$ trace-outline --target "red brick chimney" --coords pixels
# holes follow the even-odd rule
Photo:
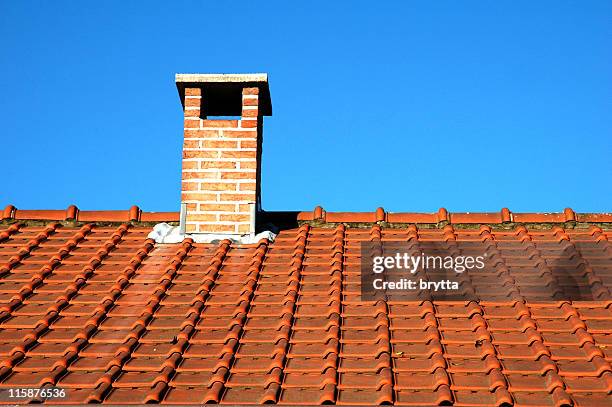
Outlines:
[[[255,233],[256,215],[260,208],[260,178],[263,116],[271,116],[271,104],[267,78],[267,74],[176,74],[176,82],[184,109],[184,135],[182,169],[181,208],[181,232],[186,233],[199,233],[241,235]]]

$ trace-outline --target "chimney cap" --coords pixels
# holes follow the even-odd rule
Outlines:
[[[215,103],[214,110],[220,112],[219,115],[227,114],[228,115],[234,114],[239,115],[241,110],[241,96],[242,88],[249,87],[258,87],[260,91],[259,94],[259,103],[260,115],[269,116],[272,114],[271,100],[269,91],[268,76],[266,73],[251,73],[247,74],[176,74],[175,79],[181,100],[184,107],[185,88],[192,87],[202,88],[207,93],[212,94],[217,102]],[[240,105],[236,103],[240,100]]]

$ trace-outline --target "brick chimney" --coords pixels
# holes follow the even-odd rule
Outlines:
[[[225,234],[238,236],[255,233],[256,215],[261,208],[260,199],[260,183],[263,116],[271,116],[271,102],[266,74],[176,74],[176,83],[184,110],[184,135],[182,169],[181,208],[181,232],[188,233]]]

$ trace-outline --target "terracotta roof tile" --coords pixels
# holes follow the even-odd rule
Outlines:
[[[298,221],[311,221],[333,223],[375,223],[379,222],[395,224],[420,224],[438,224],[442,223],[455,224],[492,224],[515,223],[551,223],[580,222],[593,223],[612,222],[612,213],[575,213],[571,208],[567,208],[561,213],[515,213],[506,208],[502,208],[499,212],[481,213],[452,213],[442,207],[435,213],[400,213],[386,212],[382,207],[373,212],[328,212],[318,206],[311,212],[301,212],[297,214]]]
[[[499,212],[477,213],[452,213],[442,207],[436,213],[402,213],[386,212],[382,207],[372,212],[328,212],[317,206],[313,211],[296,213],[297,222],[335,223],[347,223],[360,224],[364,223],[405,224],[492,224],[551,223],[612,223],[612,213],[576,213],[569,207],[558,213],[515,213],[506,208],[502,208]],[[38,220],[61,221],[96,222],[142,222],[147,223],[178,222],[180,217],[179,212],[149,212],[143,211],[137,206],[133,206],[128,210],[107,210],[101,211],[81,210],[73,204],[64,210],[29,210],[16,208],[12,205],[7,205],[0,215],[0,220]]]
[[[79,210],[76,206],[72,205],[64,210],[30,210],[18,209],[11,205],[7,205],[0,216],[1,220],[5,220],[9,219],[20,220],[76,221],[83,222],[129,222],[131,221],[153,223],[166,222],[179,222],[179,212],[144,212],[137,206],[133,206],[128,210],[107,210],[101,211]]]
[[[429,223],[451,222],[431,228],[417,225],[384,225],[396,215],[379,210],[367,215],[331,214],[316,209],[309,217],[329,222],[372,223],[368,225],[307,225],[282,231],[275,241],[239,246],[228,241],[200,245],[188,239],[180,244],[157,245],[146,237],[151,228],[130,221],[148,222],[142,211],[84,214],[75,208],[34,214],[11,209],[10,221],[0,226],[0,387],[55,385],[68,389],[68,398],[57,402],[147,403],[190,404],[199,403],[246,404],[259,403],[365,405],[381,404],[412,405],[609,405],[612,395],[612,301],[602,293],[597,301],[567,301],[552,295],[564,285],[547,265],[556,258],[560,267],[579,271],[587,286],[600,293],[612,283],[607,225],[572,228],[563,222],[580,221],[582,215],[571,212],[536,218],[535,222],[562,222],[555,227],[539,228],[514,224],[497,229],[489,224],[517,221],[518,214],[453,214],[443,210],[428,216]],[[360,242],[402,240],[420,245],[467,241],[486,245],[499,259],[481,281],[464,281],[465,289],[473,289],[487,297],[479,301],[398,300],[362,301],[360,297]],[[73,225],[63,222],[68,211],[80,222],[89,217],[97,222]],[[58,221],[35,225],[19,219],[25,216]],[[525,299],[532,293],[551,296],[543,302]],[[475,228],[453,228],[454,223],[475,223]],[[586,261],[575,261],[571,254],[580,249]],[[410,213],[395,217],[413,223]]]

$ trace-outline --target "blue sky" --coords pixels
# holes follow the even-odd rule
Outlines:
[[[612,191],[612,3],[607,1],[579,2],[398,2],[376,7],[373,2],[310,2],[297,7],[284,2],[95,2],[79,8],[80,2],[18,2],[0,1],[0,117],[2,124],[0,205],[12,204],[23,209],[64,208],[73,203],[83,209],[125,209],[134,204],[146,210],[179,210],[182,110],[174,83],[174,73],[269,72],[274,115],[265,119],[262,182],[262,206],[268,210],[309,210],[319,204],[332,211],[372,211],[379,205],[390,211],[435,211],[442,206],[452,211],[496,211],[505,206],[516,212],[559,211],[568,206],[579,212],[611,211]]]

